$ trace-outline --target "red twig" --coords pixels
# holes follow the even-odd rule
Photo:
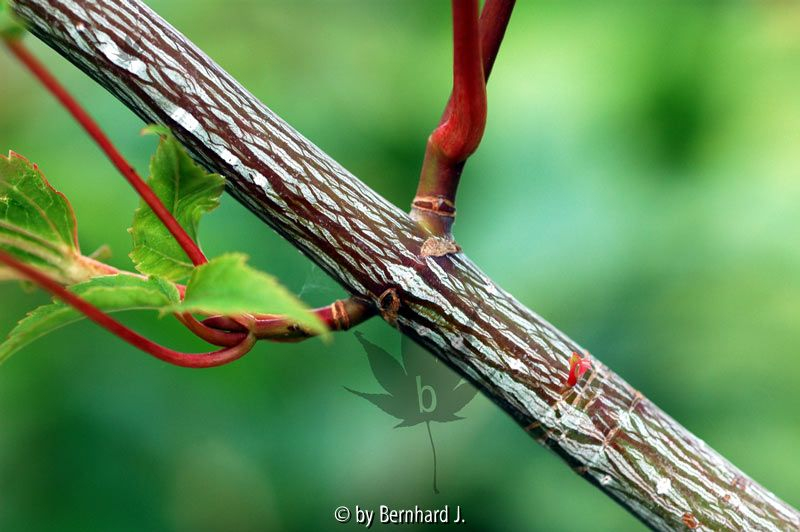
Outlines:
[[[376,308],[365,300],[357,298],[350,298],[343,300],[338,300],[327,306],[318,308],[311,311],[332,331],[338,331],[347,330],[361,323],[376,314]],[[255,315],[250,329],[257,338],[280,342],[296,342],[314,336],[313,332],[301,327],[295,322],[283,316],[277,315]],[[247,330],[244,326],[231,318],[222,316],[213,316],[201,322],[210,328],[242,333]]]
[[[250,351],[256,340],[254,334],[246,334],[239,344],[216,351],[207,353],[185,353],[172,350],[156,343],[131,330],[96,307],[70,291],[54,280],[35,269],[19,261],[4,251],[0,251],[0,262],[15,270],[28,279],[51,293],[83,314],[89,319],[128,343],[168,363],[183,367],[196,368],[205,368],[223,365],[236,360]]]
[[[199,321],[189,313],[184,314],[175,314],[179,321],[187,327],[194,334],[205,341],[213,345],[227,347],[232,347],[241,343],[247,335],[247,329],[243,327],[241,332],[231,332],[217,328],[213,328]]]
[[[19,39],[3,39],[9,49],[51,93],[75,119],[95,142],[134,189],[153,211],[179,244],[194,265],[204,264],[207,260],[200,248],[166,208],[162,202],[120,153],[94,120],[49,71],[45,66],[34,57]]]
[[[486,83],[504,35],[515,1],[511,0],[487,0],[478,20],[478,0],[452,0],[454,47],[454,75],[453,90],[439,124],[428,140],[417,193],[412,205],[414,218],[435,234],[449,235],[455,215],[455,197],[462,170],[467,159],[477,148],[483,135],[486,121]]]
[[[488,81],[492,69],[512,13],[515,4],[515,0],[486,0],[482,10],[479,23],[480,27],[480,36],[481,50],[485,80]]]
[[[441,124],[432,134],[431,141],[437,150],[451,163],[463,162],[477,147],[483,134],[486,118],[486,95],[479,35],[478,0],[452,0],[454,49],[453,54],[453,88],[450,102],[445,111]]]

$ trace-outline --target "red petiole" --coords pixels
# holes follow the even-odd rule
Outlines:
[[[123,156],[88,113],[66,89],[47,69],[42,63],[35,58],[19,39],[3,39],[9,49],[51,93],[66,109],[96,143],[128,182],[153,211],[187,255],[195,266],[206,263],[207,259],[197,244],[188,234],[155,194]],[[211,344],[228,347],[238,345],[244,336],[240,333],[231,333],[210,328],[198,321],[192,315],[176,316],[184,325],[196,335]]]
[[[41,272],[19,261],[9,254],[0,250],[0,262],[13,269],[28,279],[51,293],[83,314],[89,319],[131,345],[161,360],[181,367],[198,368],[205,368],[223,365],[236,360],[251,350],[256,340],[254,334],[246,333],[238,344],[208,353],[183,353],[162,346],[133,331],[96,307],[70,291]]]
[[[491,72],[512,13],[515,4],[515,0],[486,0],[479,19],[481,53],[485,80],[488,81]]]

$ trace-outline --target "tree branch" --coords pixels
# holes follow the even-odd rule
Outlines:
[[[428,236],[410,217],[382,198],[280,119],[170,25],[137,0],[13,0],[12,6],[33,32],[107,88],[147,122],[164,122],[207,169],[227,175],[229,192],[353,293],[379,304],[384,318],[424,345],[478,387],[534,437],[559,455],[576,471],[651,527],[662,530],[694,528],[752,530],[794,530],[800,527],[800,514],[749,478],[597,360],[575,386],[565,389],[572,352],[583,352],[578,345],[497,286],[464,255],[422,256],[421,249]]]

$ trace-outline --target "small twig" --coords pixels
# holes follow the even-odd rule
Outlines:
[[[311,311],[332,331],[345,331],[363,322],[377,314],[375,306],[368,301],[361,298],[352,297],[347,299],[335,301],[330,305],[318,308]],[[281,342],[298,342],[312,337],[316,334],[283,316],[275,315],[256,315],[251,330],[259,340],[267,340]],[[244,326],[231,318],[222,316],[213,316],[201,322],[209,328],[241,333],[245,331]]]
[[[515,0],[487,0],[478,21],[476,0],[452,0],[454,37],[454,80],[452,93],[439,124],[428,140],[417,192],[412,204],[412,217],[434,234],[449,237],[456,213],[455,204],[456,192],[466,160],[477,148],[482,138],[486,120],[486,82],[490,74],[514,6]]]
[[[478,14],[478,0],[452,0],[453,36],[453,87],[451,96],[439,125],[430,136],[428,140],[417,192],[412,205],[414,218],[434,234],[449,235],[455,213],[455,193],[465,160],[477,147],[482,136],[486,118],[486,95],[479,37]]]
[[[5,251],[0,251],[0,262],[15,270],[21,275],[48,291],[83,314],[89,319],[131,345],[161,360],[177,366],[193,368],[205,368],[219,366],[235,361],[250,351],[256,341],[254,334],[246,334],[239,344],[209,353],[183,353],[165,347],[150,340],[130,329],[90,303],[73,293],[56,281],[39,271],[19,261]]]
[[[175,314],[176,318],[192,332],[197,336],[210,344],[223,347],[231,347],[237,345],[242,342],[247,334],[245,331],[241,332],[233,332],[209,327],[205,324],[199,321],[192,314],[187,313],[183,314]]]
[[[502,42],[515,4],[515,0],[486,0],[479,21],[481,50],[485,80],[488,81],[491,72],[497,55]]]

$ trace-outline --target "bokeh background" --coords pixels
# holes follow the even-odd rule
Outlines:
[[[673,416],[786,501],[800,507],[800,385],[800,150],[800,5],[793,2],[519,2],[490,83],[490,112],[485,141],[465,172],[459,199],[458,241],[492,278],[592,351]],[[395,420],[343,388],[381,392],[353,333],[339,334],[330,346],[315,340],[292,346],[262,345],[235,365],[201,372],[170,367],[128,347],[90,324],[81,322],[33,344],[0,368],[0,529],[105,531],[294,530],[337,529],[332,512],[337,505],[398,506],[460,504],[469,527],[487,530],[639,530],[642,525],[528,438],[509,418],[480,396],[463,410],[464,421],[432,426],[439,454],[440,495],[431,490],[431,452],[424,425],[394,430]],[[151,5],[289,122],[395,204],[406,207],[413,194],[425,139],[437,120],[450,88],[449,2],[442,1],[337,1],[147,0]],[[13,149],[36,162],[75,205],[84,251],[110,244],[116,266],[129,267],[127,228],[138,199],[64,112],[7,53],[0,53],[0,150]],[[212,255],[240,249],[314,305],[344,295],[324,274],[229,197],[201,226],[203,246]],[[31,37],[28,43],[93,112],[139,169],[145,171],[155,140],[137,135],[142,123],[72,66]],[[47,297],[6,283],[0,287],[0,333]],[[201,347],[175,324],[146,313],[125,318],[135,327],[179,348]],[[397,356],[399,335],[375,319],[358,329]]]

